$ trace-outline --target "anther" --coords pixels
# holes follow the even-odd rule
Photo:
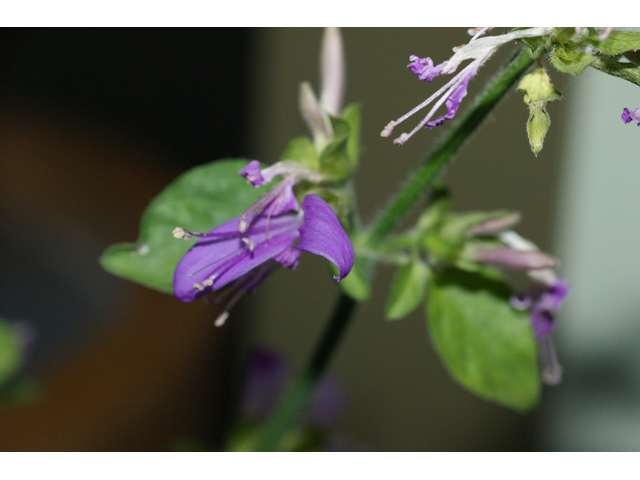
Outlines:
[[[196,290],[203,291],[204,289],[205,288],[201,285],[197,283],[194,283],[193,288],[198,289]]]
[[[221,315],[220,314],[216,320],[215,320],[214,324],[216,327],[220,327],[224,325],[229,316],[229,312],[228,311],[224,311]]]
[[[186,240],[192,238],[191,234],[180,227],[176,227],[172,232],[174,238],[179,239],[184,239]]]
[[[242,238],[242,242],[243,242],[249,246],[250,253],[251,252],[253,252],[255,246],[254,242],[250,240],[247,238]]]

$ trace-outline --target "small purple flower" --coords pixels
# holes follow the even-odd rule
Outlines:
[[[558,361],[552,338],[552,334],[555,328],[555,317],[561,305],[569,292],[569,287],[563,279],[556,278],[551,284],[535,283],[524,294],[512,297],[511,302],[513,307],[520,310],[529,309],[531,322],[536,340],[538,345],[542,379],[545,384],[555,385],[561,381],[562,369]]]
[[[404,121],[418,111],[435,102],[427,114],[410,133],[403,133],[393,141],[395,145],[402,145],[413,135],[423,127],[431,129],[444,123],[455,116],[462,100],[467,95],[467,87],[470,81],[477,73],[479,68],[503,45],[519,38],[534,37],[552,34],[556,30],[552,27],[537,27],[514,31],[502,35],[483,37],[490,27],[481,27],[468,30],[472,37],[468,44],[453,48],[455,53],[448,61],[435,66],[429,57],[422,58],[412,55],[408,67],[421,80],[431,82],[440,75],[453,74],[464,60],[473,60],[452,79],[426,100],[398,119],[390,122],[381,132],[381,136],[386,137],[390,136],[395,126]],[[447,113],[433,120],[435,113],[444,104],[447,109]]]
[[[640,108],[638,108],[634,111],[633,112],[626,108],[624,108],[621,118],[625,124],[630,123],[628,122],[634,121],[636,122],[639,127],[640,125]]]
[[[240,403],[240,411],[243,416],[264,421],[268,420],[274,413],[286,386],[290,379],[290,372],[285,358],[275,351],[261,347],[255,347],[250,350],[247,362]],[[343,403],[343,394],[342,389],[337,381],[330,377],[325,377],[318,384],[301,421],[305,425],[317,428],[323,428],[331,425],[340,415]]]
[[[189,302],[216,291],[213,301],[217,303],[230,296],[225,312],[216,320],[216,325],[222,325],[228,316],[228,311],[244,293],[251,293],[278,264],[287,268],[296,269],[301,251],[305,251],[328,258],[338,268],[339,274],[333,278],[339,281],[349,273],[353,265],[353,250],[349,239],[332,209],[325,201],[315,194],[307,194],[300,209],[292,189],[295,182],[293,173],[260,198],[239,217],[229,220],[205,234],[192,233],[177,227],[173,233],[176,238],[200,237],[199,241],[182,257],[174,273],[173,286],[174,294],[180,301]],[[269,174],[255,170],[252,162],[239,173],[255,183],[261,183]]]

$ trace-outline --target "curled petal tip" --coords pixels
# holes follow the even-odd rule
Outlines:
[[[297,249],[322,256],[332,262],[338,268],[339,276],[333,278],[338,281],[347,276],[353,267],[354,257],[353,248],[349,239],[332,209],[323,199],[314,194],[308,194],[303,201],[302,208],[305,218],[304,224],[300,228],[300,240]]]

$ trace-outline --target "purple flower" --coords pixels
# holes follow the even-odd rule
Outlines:
[[[300,209],[292,189],[295,179],[293,173],[260,198],[239,217],[229,220],[205,234],[192,233],[179,228],[174,229],[175,238],[189,238],[195,236],[201,238],[180,260],[174,273],[173,286],[174,294],[180,301],[189,302],[216,291],[213,301],[218,303],[227,297],[231,297],[224,312],[215,323],[220,326],[228,316],[228,311],[244,293],[251,293],[278,264],[291,269],[296,269],[301,250],[325,257],[338,267],[339,275],[333,278],[339,281],[349,273],[353,265],[353,250],[349,239],[332,209],[325,201],[315,194],[305,196]],[[253,178],[257,184],[264,180],[266,169],[256,173],[253,162],[240,171],[242,175]]]
[[[473,60],[452,79],[426,100],[398,119],[390,122],[381,132],[381,136],[386,137],[390,136],[395,126],[404,121],[418,111],[435,102],[427,114],[410,133],[403,133],[393,141],[395,145],[402,145],[413,135],[423,127],[431,129],[444,123],[455,116],[462,100],[466,96],[468,83],[477,73],[479,68],[487,61],[489,57],[503,45],[519,38],[534,37],[552,34],[556,30],[552,27],[538,27],[514,31],[502,35],[482,37],[491,27],[482,27],[468,30],[472,37],[468,44],[453,48],[455,53],[448,61],[435,66],[429,57],[421,58],[414,55],[410,56],[408,68],[421,80],[432,82],[436,77],[454,73],[462,61]],[[435,113],[444,104],[447,109],[447,113],[433,120]]]
[[[636,122],[639,127],[640,125],[640,108],[638,108],[634,111],[633,112],[626,108],[624,108],[623,112],[621,117],[624,123],[626,124],[632,121]]]
[[[240,406],[240,411],[243,416],[264,421],[268,420],[274,413],[286,386],[290,379],[290,372],[285,358],[277,352],[261,347],[253,347],[249,354],[243,384]],[[338,382],[330,377],[325,377],[319,382],[302,419],[302,423],[308,426],[319,428],[326,427],[335,421],[341,413],[343,401],[343,392]]]
[[[512,297],[511,302],[513,307],[520,310],[530,309],[530,318],[536,340],[538,345],[542,379],[544,383],[555,385],[561,381],[562,369],[558,361],[552,338],[552,334],[555,328],[555,317],[561,305],[569,292],[569,287],[563,279],[556,278],[550,283],[535,282],[524,294]]]

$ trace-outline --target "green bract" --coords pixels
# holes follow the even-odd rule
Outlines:
[[[193,232],[207,232],[218,225],[239,215],[254,202],[265,191],[264,187],[257,189],[249,187],[244,179],[237,172],[248,164],[248,160],[219,160],[190,170],[180,176],[160,193],[148,206],[142,217],[139,237],[137,243],[121,243],[112,245],[106,249],[100,259],[101,264],[107,271],[124,278],[165,293],[172,293],[172,279],[177,262],[198,239],[180,240],[173,237],[172,230],[178,226]]]
[[[357,167],[359,156],[360,107],[356,104],[351,104],[344,109],[341,117],[330,117],[333,133],[333,138],[320,154],[319,163],[320,172],[326,174],[335,181],[341,181],[346,179],[354,173]]]
[[[538,400],[540,388],[536,348],[528,315],[513,309],[509,303],[510,290],[501,282],[479,275],[450,268],[436,274],[430,279],[428,305],[426,310],[431,339],[447,369],[458,382],[480,396],[520,411],[531,409]]]
[[[425,296],[429,272],[428,266],[422,261],[416,258],[406,265],[403,266],[398,269],[391,285],[389,295],[385,309],[385,314],[388,319],[393,320],[401,319],[417,308],[422,302]]]
[[[525,92],[524,101],[529,107],[529,118],[527,124],[527,132],[530,145],[534,154],[537,155],[542,148],[545,137],[550,124],[550,118],[546,108],[547,103],[559,99],[562,95],[553,86],[544,68],[541,68],[525,76],[516,90]]]

